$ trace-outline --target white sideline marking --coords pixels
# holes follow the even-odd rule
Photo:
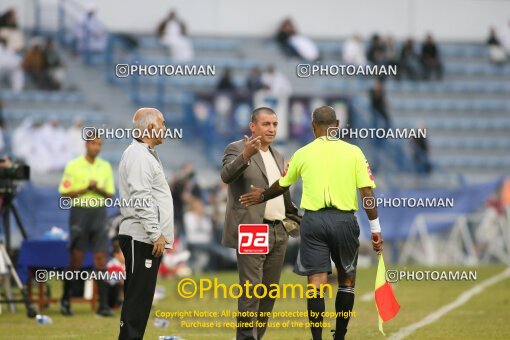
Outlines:
[[[375,293],[373,290],[372,292],[368,292],[364,294],[360,297],[360,300],[363,302],[369,302],[375,299]],[[397,287],[395,284],[396,283],[391,283],[394,291],[395,291]]]
[[[434,322],[444,315],[456,308],[464,304],[474,296],[484,291],[488,287],[497,283],[505,279],[510,276],[510,268],[507,268],[506,270],[484,281],[463,293],[453,302],[440,308],[419,321],[401,329],[396,333],[389,336],[389,340],[398,340],[403,339],[418,329]]]

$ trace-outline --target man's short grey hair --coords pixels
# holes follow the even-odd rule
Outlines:
[[[256,123],[257,120],[260,115],[260,114],[264,113],[269,114],[276,115],[276,114],[272,108],[266,107],[260,107],[255,109],[254,109],[251,115],[251,121],[252,123]]]
[[[160,114],[157,110],[153,109],[147,111],[136,120],[135,121],[136,113],[132,121],[134,129],[138,129],[142,130],[148,128],[149,125],[157,125],[157,120]]]
[[[333,108],[329,106],[321,106],[313,111],[312,116],[312,121],[316,123],[318,126],[322,126],[326,127],[335,125],[337,120],[336,115],[336,114]]]

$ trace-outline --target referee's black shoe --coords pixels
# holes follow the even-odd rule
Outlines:
[[[338,331],[338,336],[336,330],[331,330],[332,335],[334,340],[343,340],[345,339],[345,335],[347,331],[346,330],[342,331]],[[341,334],[342,333],[344,334]]]
[[[97,316],[104,317],[113,317],[114,315],[114,314],[110,307],[106,306],[102,306],[104,307],[99,307],[99,308],[96,313]]]
[[[73,316],[74,314],[71,308],[71,305],[69,300],[67,299],[62,299],[60,305],[60,310],[62,315],[67,316]]]

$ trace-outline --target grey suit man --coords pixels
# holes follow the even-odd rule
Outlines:
[[[246,192],[250,191],[251,186],[268,188],[284,170],[284,158],[277,150],[270,146],[276,135],[278,121],[275,112],[269,108],[263,107],[254,110],[251,118],[250,129],[253,135],[250,139],[246,136],[241,140],[232,143],[227,146],[224,153],[221,175],[222,180],[228,185],[228,195],[225,221],[222,244],[228,247],[238,249],[238,224],[258,224],[265,223],[269,225],[269,254],[240,254],[237,250],[237,259],[240,284],[244,285],[247,280],[254,286],[258,284],[264,284],[269,289],[270,284],[278,284],[284,260],[288,237],[281,221],[285,218],[286,214],[297,214],[297,209],[292,202],[288,192],[275,201],[270,200],[264,204],[256,205],[248,208],[239,203],[239,197]],[[244,327],[238,327],[236,339],[261,339],[266,331],[268,317],[239,317],[237,322],[242,322]],[[243,312],[272,312],[275,300],[266,296],[261,299],[249,298],[244,294],[238,301],[238,311]]]

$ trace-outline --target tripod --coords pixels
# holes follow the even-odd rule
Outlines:
[[[10,180],[2,192],[2,206],[1,213],[5,236],[5,247],[2,240],[0,240],[0,277],[2,280],[6,295],[6,299],[0,301],[0,314],[1,312],[1,303],[4,302],[9,304],[9,308],[13,313],[15,310],[15,303],[24,303],[26,308],[26,313],[29,318],[34,318],[36,315],[36,311],[32,306],[25,287],[23,286],[9,255],[10,249],[10,214],[12,213],[14,216],[19,229],[24,239],[27,239],[27,235],[18,212],[13,203],[14,193],[14,186]],[[22,295],[22,300],[17,300],[13,298],[11,287],[11,279],[14,279],[15,282]]]
[[[12,183],[6,187],[8,189],[1,188],[5,190],[0,190],[0,192],[3,191],[2,199],[3,199],[1,212],[2,220],[4,226],[5,240],[5,244],[7,252],[10,253],[11,251],[10,237],[11,233],[10,224],[11,226],[11,212],[14,217],[17,225],[21,233],[24,240],[27,240],[27,235],[19,214],[16,207],[13,203],[14,195],[14,189]]]
[[[30,318],[34,318],[37,314],[35,310],[32,306],[28,298],[27,294],[26,289],[22,284],[10,258],[4,245],[2,241],[0,241],[0,278],[3,277],[6,300],[0,300],[0,303],[4,302],[9,304],[9,308],[11,312],[15,312],[15,303],[24,303],[26,308],[27,316]],[[13,298],[13,294],[11,288],[11,277],[13,278],[17,286],[20,290],[23,300],[17,300]],[[1,313],[1,303],[0,305],[0,315]]]

